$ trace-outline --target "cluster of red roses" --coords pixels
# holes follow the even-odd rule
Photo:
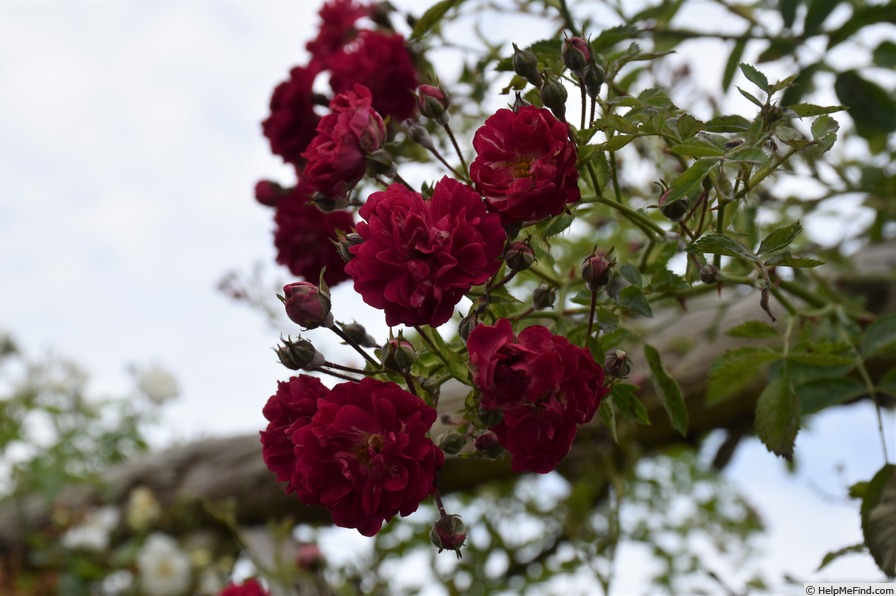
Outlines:
[[[558,215],[579,199],[576,147],[567,124],[546,109],[529,105],[496,111],[475,134],[472,144],[477,154],[469,169],[469,183],[443,176],[426,199],[401,180],[365,198],[356,225],[347,211],[322,212],[319,207],[345,209],[353,189],[371,168],[371,162],[391,164],[391,158],[382,159],[385,143],[397,130],[384,124],[384,116],[406,120],[417,110],[447,129],[448,97],[439,86],[419,86],[401,36],[353,29],[358,19],[372,12],[350,0],[332,0],[321,11],[323,23],[319,37],[307,45],[313,59],[307,69],[295,69],[291,80],[276,89],[264,128],[275,152],[297,166],[298,187],[275,202],[267,200],[270,183],[259,184],[258,199],[276,206],[278,261],[289,264],[293,273],[315,281],[324,265],[328,285],[349,277],[366,303],[384,311],[387,324],[437,327],[451,318],[459,301],[475,286],[494,281],[504,262],[515,269],[508,252],[519,253],[521,242],[509,242],[505,231]],[[438,413],[415,395],[410,365],[401,370],[411,391],[370,378],[343,382],[328,390],[316,377],[301,375],[282,383],[263,409],[269,424],[261,434],[265,463],[305,503],[328,507],[336,525],[356,528],[369,537],[396,514],[408,515],[435,489],[435,478],[446,457],[427,435]],[[494,325],[479,324],[466,337],[473,383],[481,395],[481,422],[489,431],[475,431],[479,451],[494,453],[496,442],[511,454],[513,471],[547,473],[569,452],[578,426],[592,419],[605,393],[604,372],[588,351],[538,325],[525,328],[516,336],[508,319],[498,319]],[[304,328],[329,327],[346,339],[347,335],[332,319],[328,290],[306,280],[284,287],[287,315]],[[280,359],[293,369],[318,370],[325,360],[302,339],[283,348]],[[329,68],[334,95],[328,114],[319,119],[313,111],[310,84],[318,69]],[[443,548],[460,547],[463,524],[443,511],[434,541]],[[345,231],[356,228],[333,252],[348,261],[344,268],[322,254],[337,230]],[[400,45],[377,55],[377,67],[363,72],[346,66],[363,61],[372,47]]]

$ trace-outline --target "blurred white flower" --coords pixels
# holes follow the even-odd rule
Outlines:
[[[152,490],[145,486],[137,486],[130,492],[126,512],[127,522],[133,528],[139,531],[148,529],[161,515],[161,508],[160,504]]]
[[[142,369],[134,367],[133,371],[135,375],[138,389],[149,398],[150,401],[157,405],[162,405],[174,398],[179,394],[179,389],[176,378],[170,372],[159,366],[154,364]]]
[[[68,529],[61,537],[61,545],[72,550],[82,550],[103,551],[107,549],[109,545],[111,532],[115,529],[119,522],[120,516],[118,509],[114,506],[105,506],[89,511],[80,523]]]
[[[174,596],[185,593],[191,585],[191,565],[188,555],[180,549],[176,540],[168,535],[159,532],[149,535],[136,559],[140,577],[140,584],[142,593],[148,596]]]

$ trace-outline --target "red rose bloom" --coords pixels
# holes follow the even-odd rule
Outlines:
[[[436,183],[431,200],[425,202],[420,194],[394,183],[385,191],[373,193],[359,212],[365,222],[358,222],[357,231],[364,241],[349,249],[355,257],[346,265],[346,272],[354,279],[354,288],[368,305],[384,310],[388,325],[441,325],[452,316],[454,307],[473,285],[484,283],[497,271],[505,237],[498,215],[488,213],[479,195],[471,188],[446,176]]]
[[[418,508],[420,501],[433,491],[436,473],[444,465],[444,453],[426,436],[437,416],[436,411],[397,385],[366,378],[359,381],[337,384],[326,398],[317,401],[318,409],[307,425],[297,426],[291,437],[295,445],[296,462],[291,481],[300,499],[310,505],[322,504],[329,509],[336,526],[356,528],[365,536],[374,536],[385,522],[397,514],[407,516]]]
[[[272,152],[282,157],[285,162],[300,166],[302,153],[315,135],[315,129],[320,119],[313,109],[312,86],[318,70],[296,66],[290,72],[290,78],[276,87],[270,101],[271,114],[262,124],[263,134],[269,139]]]
[[[323,212],[312,204],[307,204],[308,193],[300,186],[278,202],[274,218],[276,225],[274,236],[274,243],[277,250],[277,262],[287,267],[293,275],[317,283],[321,270],[326,267],[324,279],[329,286],[333,286],[349,278],[345,271],[345,263],[332,242],[337,239],[337,231],[349,232],[354,224],[353,214],[342,211]]]
[[[365,154],[379,149],[385,139],[385,127],[381,116],[372,108],[370,91],[362,85],[354,85],[354,89],[337,94],[330,103],[331,113],[322,118],[317,128],[317,133],[302,156],[307,160],[303,173],[310,193],[318,192],[329,198],[341,197],[348,193],[364,175],[366,168]]]
[[[473,145],[478,155],[469,169],[472,179],[483,194],[490,209],[501,214],[503,224],[538,221],[561,213],[566,205],[579,200],[576,145],[568,138],[569,127],[555,118],[549,110],[532,106],[523,106],[517,112],[503,108],[487,119],[474,135]]]
[[[577,425],[590,421],[596,412],[601,400],[610,390],[604,386],[604,372],[587,351],[539,326],[528,327],[515,337],[509,320],[499,319],[494,326],[480,325],[470,333],[467,342],[474,383],[481,392],[481,408],[503,410],[503,419],[492,428],[501,444],[512,456],[511,467],[516,472],[528,471],[546,473],[554,469],[569,451],[576,435]]]
[[[233,582],[228,583],[223,590],[220,591],[218,596],[267,596],[270,594],[257,579],[251,578],[244,581],[241,585],[237,585]]]
[[[287,493],[297,490],[291,483],[296,462],[294,446],[291,436],[294,431],[308,424],[317,410],[318,399],[325,398],[329,391],[318,378],[305,375],[290,378],[288,382],[278,382],[277,392],[271,396],[263,409],[263,414],[269,422],[265,430],[261,431],[262,455],[267,466],[276,476],[278,481],[287,483]]]
[[[347,43],[356,37],[355,23],[360,19],[369,14],[371,7],[360,4],[356,4],[355,0],[331,0],[323,5],[319,12],[321,22],[317,37],[306,44],[306,48],[311,55],[313,63],[319,63],[326,69],[330,56],[337,52]]]
[[[384,116],[390,116],[395,120],[403,120],[412,116],[415,110],[416,100],[413,92],[418,84],[416,71],[402,36],[371,31],[362,31],[355,40],[341,51],[330,58],[329,65],[331,71],[330,84],[334,93],[344,92],[358,82],[369,88],[373,96],[373,107]]]

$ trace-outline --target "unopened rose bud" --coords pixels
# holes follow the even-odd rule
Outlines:
[[[351,247],[359,245],[363,243],[363,239],[359,234],[355,233],[343,234],[345,233],[338,229],[336,231],[338,240],[334,242],[338,253],[342,258],[346,262],[350,261],[354,256],[350,250]]]
[[[465,343],[469,335],[480,323],[478,314],[472,308],[470,313],[459,322],[458,334]]]
[[[513,271],[522,271],[529,268],[535,262],[535,256],[532,248],[526,241],[516,241],[509,244],[504,252],[504,259],[508,267]]]
[[[671,221],[676,222],[680,221],[686,214],[689,208],[689,202],[685,197],[672,203],[668,203],[661,206],[660,209],[661,213]]]
[[[706,284],[714,284],[718,282],[720,274],[720,270],[713,264],[706,264],[700,269],[699,274],[701,281]]]
[[[503,454],[504,450],[500,444],[497,436],[493,431],[488,431],[478,436],[474,442],[474,446],[477,452],[490,459],[495,459],[499,457]]]
[[[530,50],[520,50],[516,44],[512,44],[514,51],[512,58],[512,65],[515,73],[527,79],[533,85],[539,89],[543,83],[543,78],[538,69],[538,57]]]
[[[455,455],[461,451],[466,444],[467,440],[465,436],[456,432],[450,432],[441,436],[439,440],[439,446],[445,454],[451,455]]]
[[[610,282],[612,278],[612,268],[615,264],[615,260],[610,260],[605,256],[596,252],[583,260],[582,277],[591,291],[598,292],[605,288]]]
[[[591,62],[585,69],[583,73],[583,80],[588,96],[593,100],[595,100],[599,94],[602,85],[605,79],[605,74],[603,69],[598,65],[593,62]]]
[[[348,195],[333,197],[317,192],[311,198],[311,200],[317,208],[324,212],[331,212],[337,210],[343,209],[348,206],[348,200],[349,202]]]
[[[498,408],[494,409],[487,409],[479,407],[477,414],[479,419],[483,426],[488,427],[493,427],[500,423],[503,418],[503,410]]]
[[[268,180],[261,180],[256,185],[254,191],[256,201],[263,205],[270,207],[276,207],[281,198],[288,194],[288,190],[283,188],[279,183]]]
[[[296,565],[299,569],[313,573],[321,570],[325,562],[323,555],[319,547],[315,544],[303,544],[299,546],[296,557]]]
[[[379,149],[366,155],[368,171],[376,175],[380,175],[389,178],[393,178],[397,171],[395,164],[389,152],[384,149]]]
[[[361,347],[374,348],[379,347],[379,345],[374,338],[367,333],[365,328],[360,324],[355,322],[351,324],[342,324],[341,327],[344,333],[353,341]]]
[[[612,377],[622,379],[626,378],[630,375],[632,368],[632,362],[627,353],[621,350],[616,350],[612,353],[607,354],[605,361],[605,368],[608,374]]]
[[[460,550],[466,539],[467,531],[459,515],[453,515],[443,514],[433,527],[430,534],[431,541],[438,548],[440,553],[444,550],[452,550],[456,552],[458,560],[462,556]]]
[[[584,77],[584,70],[592,62],[591,53],[591,49],[587,41],[579,37],[565,38],[562,48],[561,55],[565,66],[576,76],[580,78]]]
[[[399,335],[399,337],[389,339],[383,347],[383,356],[382,361],[385,368],[391,371],[403,374],[409,373],[413,365],[417,358],[417,351],[411,343]]]
[[[545,310],[553,307],[557,294],[556,289],[552,286],[545,286],[541,285],[536,288],[533,293],[533,306],[538,310]]]
[[[324,364],[325,360],[324,356],[316,350],[312,343],[303,339],[292,340],[289,338],[283,340],[283,344],[274,348],[280,362],[290,370],[313,370],[318,368]]]
[[[285,306],[288,317],[297,324],[307,329],[313,329],[321,326],[328,327],[333,326],[333,318],[330,312],[331,305],[328,292],[323,291],[317,286],[309,282],[296,282],[283,287],[284,296],[280,298]]]
[[[565,87],[554,77],[547,76],[543,85],[540,91],[540,96],[543,103],[560,121],[565,122],[566,104],[568,93]]]
[[[417,105],[419,110],[422,115],[435,121],[440,125],[444,125],[448,122],[450,115],[447,110],[449,103],[448,97],[444,90],[437,86],[424,84],[419,86],[416,91]]]
[[[406,131],[409,139],[414,142],[431,151],[435,149],[435,146],[429,133],[423,125],[416,121],[412,120],[406,120],[405,125]]]

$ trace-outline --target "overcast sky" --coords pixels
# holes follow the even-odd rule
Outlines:
[[[258,431],[264,424],[260,408],[287,371],[277,364],[270,349],[279,334],[259,314],[229,300],[214,288],[224,273],[235,268],[248,272],[255,262],[273,263],[271,214],[252,200],[252,187],[260,177],[291,181],[290,170],[270,154],[260,129],[272,88],[305,58],[304,45],[316,25],[319,2],[184,3],[166,2],[74,3],[3,2],[0,7],[0,271],[3,275],[0,322],[32,355],[49,350],[72,357],[91,374],[93,393],[122,394],[131,386],[127,366],[159,363],[177,375],[183,395],[165,411],[169,439]],[[818,496],[826,492],[840,499],[848,483],[868,478],[882,464],[871,408],[820,417],[798,441],[804,464],[799,475],[788,478],[779,462],[754,442],[739,452],[728,472],[771,525],[764,566],[808,578],[824,552],[861,541],[857,503],[831,504]],[[815,578],[880,580],[870,557],[850,556]],[[344,287],[333,298],[343,313],[363,313],[364,306]],[[636,574],[620,574],[620,588],[639,586]],[[382,316],[372,317],[371,330],[383,337]]]

